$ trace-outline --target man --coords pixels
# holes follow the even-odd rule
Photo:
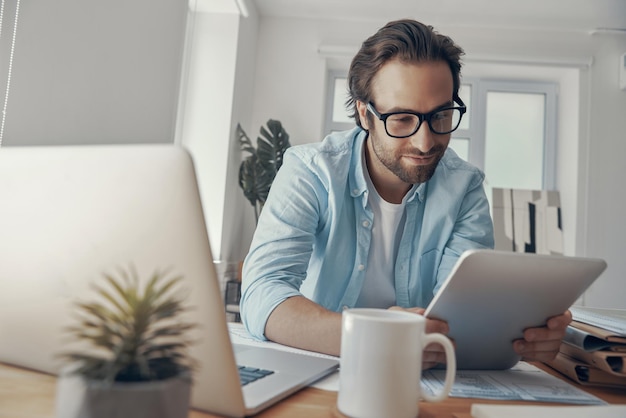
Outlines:
[[[348,104],[358,126],[350,131],[330,135],[320,143],[293,147],[288,150],[261,215],[244,267],[241,306],[242,319],[252,336],[310,350],[336,355],[340,352],[341,310],[349,307],[372,307],[410,310],[421,315],[462,253],[470,248],[493,248],[493,227],[483,186],[483,173],[458,157],[448,146],[451,133],[457,128],[466,108],[458,96],[462,50],[451,39],[416,21],[403,20],[389,23],[364,42],[351,64],[348,78],[350,98]],[[550,319],[545,327],[527,329],[523,339],[514,342],[515,350],[527,359],[545,360],[555,356],[571,315],[567,313]],[[429,347],[424,356],[424,368],[445,361],[440,347]],[[447,323],[428,319],[427,332],[448,332]]]

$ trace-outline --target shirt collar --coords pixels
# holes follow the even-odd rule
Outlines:
[[[365,178],[365,172],[366,168],[364,154],[365,150],[364,145],[368,135],[367,131],[357,127],[353,132],[353,149],[349,179],[350,193],[353,198],[364,196],[363,204],[365,208],[367,201],[367,182]],[[409,191],[410,196],[405,198],[406,202],[409,203],[417,199],[422,203],[426,196],[428,182],[413,186]]]
[[[364,196],[365,198],[363,202],[364,207],[367,201],[367,183],[364,176],[364,169],[366,169],[364,165],[362,156],[364,152],[364,146],[368,133],[361,128],[357,128],[352,131],[353,135],[352,154],[350,164],[349,181],[350,193],[353,198]]]

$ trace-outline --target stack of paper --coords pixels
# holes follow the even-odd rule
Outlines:
[[[566,336],[556,359],[547,364],[579,383],[585,385],[613,387],[626,387],[626,310],[571,307],[574,320],[568,328]]]

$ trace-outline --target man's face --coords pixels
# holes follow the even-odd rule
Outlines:
[[[427,122],[423,122],[418,131],[408,138],[395,138],[388,135],[385,130],[384,123],[376,117],[371,117],[365,103],[357,102],[357,108],[364,128],[369,131],[366,157],[370,176],[380,192],[380,187],[398,187],[400,182],[407,184],[423,183],[431,178],[449,143],[450,134],[439,135],[431,132]],[[382,114],[399,111],[410,111],[426,113],[446,105],[452,105],[453,89],[453,81],[451,72],[445,61],[404,64],[396,59],[385,64],[374,77],[372,87],[372,102],[377,111]]]

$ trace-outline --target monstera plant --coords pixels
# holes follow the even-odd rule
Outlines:
[[[250,154],[241,162],[239,173],[239,184],[243,191],[244,195],[254,208],[257,221],[277,172],[282,165],[284,152],[290,147],[289,136],[283,127],[280,121],[271,119],[266,122],[267,128],[263,126],[260,129],[260,135],[257,139],[256,148],[241,126],[237,124],[237,135],[242,151]]]

